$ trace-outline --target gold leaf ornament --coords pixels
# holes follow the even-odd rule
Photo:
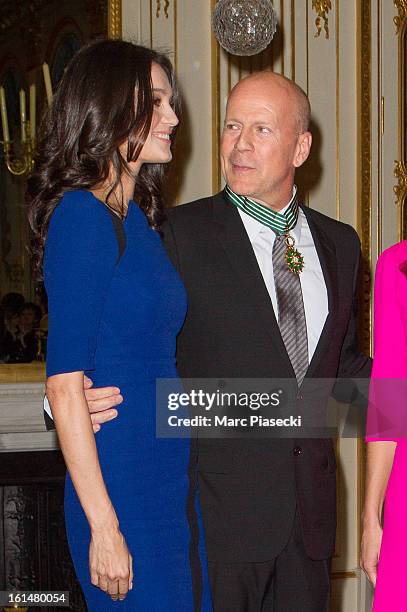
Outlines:
[[[170,18],[169,17],[169,13],[168,10],[170,5],[170,1],[168,0],[164,0],[164,14],[166,19]],[[156,18],[158,18],[160,17],[161,7],[161,0],[156,0]]]
[[[394,4],[398,11],[398,15],[393,18],[394,23],[396,27],[396,34],[400,34],[399,33],[407,16],[407,0],[394,0]]]
[[[329,40],[329,31],[328,14],[331,9],[332,11],[332,4],[331,0],[312,0],[312,7],[314,11],[315,11],[317,15],[315,23],[317,30],[314,36],[316,38],[320,36],[322,31],[323,26],[325,33],[325,38]]]

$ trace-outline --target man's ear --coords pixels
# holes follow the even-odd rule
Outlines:
[[[293,164],[295,168],[300,167],[307,159],[309,155],[311,149],[312,141],[312,134],[309,132],[304,132],[298,136],[298,137]]]

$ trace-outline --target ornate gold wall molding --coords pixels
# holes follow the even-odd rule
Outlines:
[[[406,91],[407,80],[405,72],[406,68],[407,42],[407,0],[394,0],[395,7],[399,12],[393,19],[399,39],[398,46],[398,116],[399,150],[398,159],[395,163],[394,175],[397,180],[397,184],[393,188],[395,194],[398,211],[398,239],[402,240],[407,238],[407,165],[406,136],[405,132],[406,128]]]
[[[354,571],[339,571],[337,572],[332,572],[330,577],[334,580],[353,579],[358,578],[358,574]]]
[[[357,193],[357,227],[361,243],[362,258],[361,267],[361,282],[359,292],[359,340],[361,350],[367,355],[372,354],[372,278],[371,274],[372,258],[372,212],[371,208],[372,196],[372,118],[371,114],[372,92],[371,42],[372,30],[371,0],[358,0],[357,14],[358,88],[358,115],[359,119],[357,133],[357,174],[358,178]],[[358,487],[357,503],[358,513],[358,542],[361,537],[361,521],[365,482],[365,442],[360,438],[357,445]]]
[[[320,36],[322,31],[323,26],[325,33],[325,38],[329,40],[329,30],[328,13],[332,8],[332,4],[331,0],[312,0],[312,8],[317,14],[315,21],[315,25],[317,29],[316,33],[314,35],[315,38]]]
[[[220,123],[220,52],[219,45],[212,31],[211,34],[211,72],[212,112],[212,187],[213,193],[217,193],[221,187],[221,175],[219,155]],[[212,13],[218,0],[211,0],[211,13]]]
[[[122,36],[122,5],[121,0],[108,0],[108,37],[112,39],[120,39]]]
[[[399,33],[401,28],[407,17],[407,0],[394,0],[394,4],[396,8],[397,10],[398,8],[398,15],[394,17],[393,21],[394,21],[396,28],[396,33],[398,34]]]
[[[361,241],[362,257],[362,269],[360,303],[359,336],[362,350],[367,354],[371,354],[372,330],[372,319],[371,296],[372,289],[371,266],[372,214],[371,210],[372,192],[371,181],[372,177],[371,162],[372,152],[371,119],[371,105],[372,101],[371,82],[371,0],[358,0],[358,55],[359,59],[358,70],[358,113],[359,119],[358,132],[358,230]]]
[[[398,182],[393,188],[396,198],[396,204],[402,209],[405,202],[407,197],[407,169],[406,165],[404,161],[396,161],[395,164],[394,175]],[[401,214],[400,239],[406,239],[405,233],[404,222],[403,224],[404,211],[400,210]]]
[[[168,0],[164,0],[164,14],[166,19],[170,18],[169,17],[169,13],[168,10],[170,5],[170,1]],[[156,18],[158,18],[160,17],[161,7],[161,0],[156,0]]]

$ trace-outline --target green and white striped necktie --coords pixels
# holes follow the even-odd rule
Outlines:
[[[295,274],[301,273],[304,267],[303,255],[295,248],[295,242],[293,237],[289,232],[296,226],[299,215],[299,208],[297,196],[297,188],[295,187],[294,195],[287,209],[282,213],[273,210],[266,206],[261,204],[250,198],[236,194],[229,186],[226,186],[225,191],[227,198],[231,203],[262,224],[272,229],[278,235],[283,235],[285,239],[285,244],[286,248],[285,257],[288,268]]]

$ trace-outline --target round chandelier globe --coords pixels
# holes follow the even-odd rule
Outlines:
[[[212,28],[219,43],[230,54],[242,56],[250,56],[262,52],[270,43],[276,31],[277,20],[275,11],[271,0],[219,0],[212,15]]]

